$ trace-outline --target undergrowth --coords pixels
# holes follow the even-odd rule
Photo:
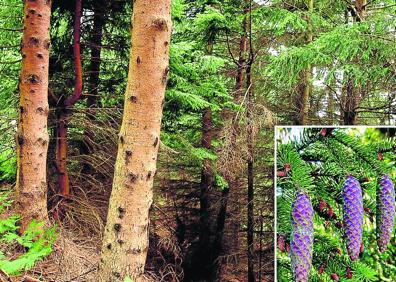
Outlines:
[[[13,215],[5,216],[5,213],[12,203],[8,193],[0,193],[0,270],[10,276],[14,276],[30,269],[39,261],[50,254],[54,243],[56,239],[56,227],[46,228],[44,226],[44,222],[40,222],[33,220],[22,235],[19,234],[19,228],[18,223],[20,219],[20,215]]]

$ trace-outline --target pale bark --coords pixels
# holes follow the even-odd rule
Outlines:
[[[49,137],[47,129],[48,103],[48,79],[50,36],[49,30],[50,26],[51,3],[47,0],[36,0],[34,1],[26,1],[24,9],[24,28],[21,46],[22,58],[22,67],[20,79],[20,111],[17,138],[17,171],[16,194],[16,209],[22,215],[21,226],[23,231],[32,219],[47,221],[47,198],[46,161]]]
[[[149,210],[152,203],[152,194],[153,178],[155,174],[165,89],[169,70],[169,46],[171,31],[170,0],[155,1],[135,0],[133,10],[132,46],[130,60],[128,82],[125,94],[124,116],[119,136],[119,145],[112,192],[110,199],[108,215],[104,235],[103,245],[99,270],[99,281],[123,281],[128,276],[135,281],[142,280],[148,248],[149,222]]]

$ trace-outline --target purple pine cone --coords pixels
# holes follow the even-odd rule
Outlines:
[[[294,280],[297,282],[304,282],[308,281],[309,274],[312,262],[313,237],[313,208],[308,195],[302,192],[299,192],[294,201],[292,207],[292,222],[293,228],[291,244],[291,262],[294,273]]]
[[[393,230],[394,226],[395,212],[395,194],[394,185],[388,175],[383,175],[380,181],[379,186],[377,193],[377,242],[380,252],[385,251],[390,240]]]
[[[343,193],[344,224],[345,228],[346,242],[346,246],[349,256],[352,261],[358,259],[362,242],[363,224],[363,219],[364,213],[363,206],[362,191],[359,183],[353,176],[348,176],[344,184]]]

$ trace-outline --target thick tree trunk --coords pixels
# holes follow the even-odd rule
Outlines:
[[[24,27],[21,47],[22,57],[22,67],[20,79],[20,111],[17,138],[17,160],[16,209],[22,216],[21,225],[23,231],[32,219],[41,220],[47,220],[47,201],[46,160],[49,140],[47,128],[48,104],[48,79],[50,36],[49,31],[50,25],[51,3],[47,0],[38,0],[34,1],[26,1],[24,9]]]
[[[155,174],[165,89],[169,70],[169,47],[171,31],[170,0],[155,1],[134,0],[133,15],[132,45],[130,59],[128,82],[125,94],[124,116],[119,136],[119,145],[112,192],[110,199],[108,215],[105,230],[99,272],[99,281],[122,281],[129,276],[134,281],[142,280],[148,248],[149,222],[149,212],[153,198],[152,192],[153,178]]]
[[[300,95],[298,103],[299,115],[297,124],[304,125],[309,123],[308,117],[309,119],[310,100],[309,102],[312,91],[312,67],[308,66],[302,73],[302,80],[300,88],[299,86],[300,91]],[[308,44],[312,42],[313,38],[313,29],[312,24],[311,15],[307,15],[307,24],[308,24],[306,36],[306,43]],[[312,14],[313,10],[314,0],[308,0],[308,12]]]
[[[69,113],[69,108],[73,107],[76,102],[81,98],[82,92],[82,68],[80,46],[81,19],[82,13],[82,0],[76,0],[75,13],[73,40],[73,48],[75,72],[75,83],[73,95],[69,96],[60,107],[58,110],[57,119],[57,124],[56,133],[57,137],[56,158],[57,171],[58,175],[57,179],[59,191],[59,194],[63,196],[68,196],[70,193],[70,184],[67,166],[67,154],[68,150],[67,137]]]
[[[247,130],[248,130],[247,135],[248,154],[247,169],[248,188],[247,195],[247,241],[248,249],[247,247],[248,267],[248,282],[255,282],[254,265],[254,173],[253,169],[254,159],[253,126],[253,102],[252,79],[251,68],[252,60],[248,65],[246,70],[247,86],[247,123],[248,121]]]

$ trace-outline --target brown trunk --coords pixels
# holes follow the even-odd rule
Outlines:
[[[312,75],[312,69],[310,68],[308,69],[303,71],[302,80],[303,80],[302,84],[300,88],[301,92],[299,100],[299,116],[297,124],[302,125],[307,125],[309,122],[308,118],[310,107],[310,101],[311,87],[310,83]]]
[[[334,119],[334,99],[333,94],[331,91],[331,89],[327,89],[327,115],[328,119],[327,124],[332,125],[333,125],[335,120]]]
[[[86,103],[88,109],[86,110],[87,118],[91,121],[95,121],[96,117],[96,109],[98,106],[99,98],[100,71],[103,30],[105,22],[105,17],[103,13],[106,8],[103,0],[94,1],[93,16],[93,27],[90,41],[91,46],[90,50],[91,54],[89,69],[88,88],[89,86]],[[89,128],[84,132],[86,142],[84,142],[80,151],[82,154],[89,155],[92,151],[90,140],[95,140],[95,135],[91,128]],[[92,172],[93,168],[89,161],[83,164],[82,172],[88,174]]]
[[[133,7],[133,16],[132,45],[130,58],[128,82],[125,94],[125,100],[123,120],[119,135],[118,153],[116,162],[112,193],[110,199],[108,215],[104,235],[103,245],[99,270],[99,281],[123,281],[128,276],[134,281],[142,280],[148,248],[149,222],[149,212],[153,199],[152,191],[153,179],[155,174],[165,90],[169,68],[169,47],[171,31],[170,0],[157,1],[135,0]]]
[[[248,154],[247,169],[248,186],[247,199],[247,242],[248,246],[247,250],[248,264],[248,282],[255,282],[254,265],[254,199],[254,177],[253,164],[254,160],[253,125],[253,102],[252,79],[251,68],[253,63],[251,60],[247,67],[246,73],[247,83],[247,123],[248,121],[247,130],[248,130],[247,135]]]
[[[353,84],[353,80],[352,78],[348,80],[345,91],[345,96],[344,100],[345,100],[343,107],[343,124],[346,125],[355,125],[357,122],[357,116],[356,109],[359,103],[359,99],[358,94],[356,90],[356,88]]]
[[[309,103],[310,97],[312,90],[312,67],[308,66],[302,73],[302,80],[300,88],[299,86],[300,91],[300,95],[299,99],[298,104],[299,113],[298,124],[305,125],[309,123],[308,116],[310,107]],[[308,26],[306,36],[306,42],[307,44],[311,43],[313,39],[313,35],[311,15],[307,16],[307,24]],[[308,12],[311,13],[313,12],[313,6],[314,0],[308,0]]]
[[[212,164],[211,160],[207,159],[203,161],[203,166],[201,171],[200,196],[200,232],[199,239],[201,248],[207,248],[210,244],[210,237],[212,229],[210,222],[211,219],[210,214],[210,204],[209,194],[213,187],[213,179],[214,181]],[[202,135],[201,146],[206,149],[210,150],[212,141],[212,113],[211,109],[207,109],[203,111],[202,120]]]
[[[66,107],[71,107],[81,98],[83,85],[82,80],[82,65],[81,61],[80,40],[81,25],[82,9],[82,0],[76,0],[75,13],[74,29],[73,36],[73,52],[74,56],[75,78],[75,82],[73,95],[69,96],[64,103]]]
[[[357,14],[355,17],[355,20],[358,22],[364,21],[365,16],[365,12],[366,8],[367,0],[356,0],[355,6]]]
[[[360,92],[360,87],[358,87],[354,84],[355,82],[353,77],[350,77],[347,82],[345,94],[345,102],[343,106],[343,121],[344,125],[357,125],[357,109],[360,103],[361,98],[362,94]],[[354,10],[352,10],[352,15],[355,21],[360,22],[364,21],[365,16],[366,0],[356,0]],[[358,61],[355,62],[358,63]]]
[[[67,109],[61,108],[57,114],[56,139],[56,155],[57,181],[59,189],[59,195],[66,196],[70,194],[70,186],[67,167],[67,149],[68,151],[67,136],[68,132],[67,129],[67,120],[68,118],[67,113]]]
[[[199,224],[200,228],[199,233],[199,239],[198,246],[194,252],[191,265],[192,265],[191,273],[187,274],[188,279],[200,281],[206,281],[212,276],[213,259],[211,252],[212,241],[211,240],[215,232],[215,220],[213,216],[212,197],[211,192],[212,194],[214,180],[213,169],[213,165],[211,160],[205,159],[201,170],[200,193],[200,215]],[[202,119],[202,129],[201,146],[208,150],[212,149],[212,112],[210,108],[203,110]]]
[[[260,209],[260,223],[259,238],[260,236],[259,243],[259,254],[258,273],[258,281],[262,281],[262,263],[263,245],[263,231],[264,224],[263,209]]]
[[[214,180],[213,164],[210,159],[204,159],[201,170],[200,189],[200,200],[199,235],[198,245],[195,250],[194,248],[190,264],[191,269],[188,269],[186,275],[186,280],[200,281],[202,280],[206,281],[211,277],[213,265],[214,264],[212,254],[212,240],[215,232],[216,224],[215,218],[212,205],[213,200],[213,196],[212,196]],[[212,137],[213,133],[212,110],[209,108],[205,108],[202,113],[202,126],[201,147],[211,151],[212,148]],[[214,43],[210,40],[206,46],[206,54],[213,54]]]
[[[57,179],[59,191],[59,194],[63,196],[68,196],[70,193],[70,184],[67,167],[67,150],[68,152],[67,135],[69,114],[68,109],[74,106],[74,105],[80,98],[82,94],[82,69],[80,49],[80,35],[81,27],[82,5],[82,0],[76,0],[75,13],[73,40],[73,47],[75,71],[75,85],[73,95],[69,96],[64,102],[62,106],[58,109],[56,134],[57,136],[56,159],[56,163],[58,176]]]
[[[91,57],[89,69],[90,70],[89,79],[89,93],[87,99],[87,106],[88,108],[93,108],[97,107],[98,97],[98,88],[100,80],[99,78],[100,72],[102,40],[103,33],[104,19],[101,9],[104,4],[101,0],[97,4],[95,0],[94,6],[95,4],[94,12],[93,27],[91,39]],[[94,110],[90,109],[90,113],[89,118],[94,119]]]
[[[237,181],[239,177],[235,175],[227,175],[226,179],[228,183],[228,188],[225,188],[222,192],[219,212],[217,218],[216,231],[212,251],[213,253],[214,265],[212,273],[212,280],[217,281],[219,277],[221,266],[221,261],[218,259],[222,251],[225,223],[227,215],[227,209],[230,192],[236,190],[232,187],[237,187]],[[245,16],[242,22],[242,26],[243,32],[240,39],[239,46],[239,54],[236,77],[235,78],[235,93],[234,100],[238,105],[243,95],[243,84],[246,66],[247,36],[247,17]],[[237,117],[237,112],[233,112],[231,117],[232,121],[231,131],[231,147],[235,149],[239,131]],[[234,218],[232,224],[233,234],[238,234],[240,219],[238,218]],[[238,213],[239,207],[238,193],[235,193],[234,199],[236,210],[234,210],[235,214]],[[238,236],[234,236],[233,240],[235,245],[238,239]],[[247,14],[249,9],[244,9],[245,14]]]
[[[32,219],[47,221],[47,203],[46,160],[49,140],[47,128],[48,104],[48,78],[50,35],[49,33],[51,9],[49,0],[38,0],[34,1],[26,1],[24,9],[24,27],[21,47],[22,57],[22,66],[20,80],[20,111],[17,138],[17,157],[16,210],[22,215],[21,225],[23,231]]]

